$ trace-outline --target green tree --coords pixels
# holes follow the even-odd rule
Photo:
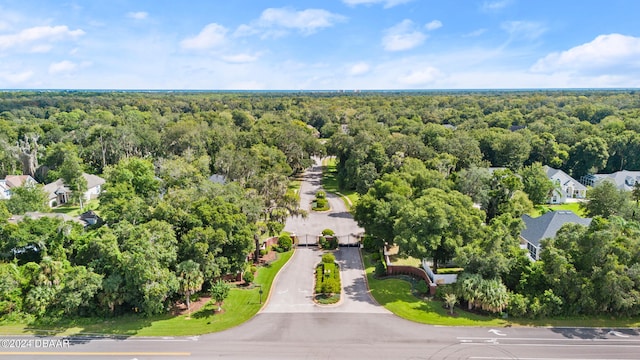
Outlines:
[[[470,198],[456,191],[446,192],[440,189],[431,188],[424,191],[422,196],[404,206],[400,212],[394,226],[395,238],[395,243],[399,245],[402,253],[419,258],[430,258],[434,260],[434,266],[437,270],[439,264],[451,259],[457,249],[471,241],[480,227],[484,219],[483,213],[479,210],[474,208]]]
[[[87,190],[87,182],[83,175],[82,160],[78,157],[76,153],[67,153],[62,163],[56,171],[63,180],[65,185],[72,191],[72,201],[80,204],[82,210],[84,203],[84,194]]]
[[[12,188],[11,193],[12,192],[11,198],[6,201],[6,209],[12,214],[24,214],[25,212],[40,211],[46,211],[48,208],[48,194],[43,189],[41,185],[26,185],[24,186]]]
[[[595,173],[604,168],[609,157],[608,146],[605,140],[597,136],[590,136],[575,144],[571,149],[568,164],[571,169],[571,174],[575,177]]]
[[[538,163],[534,163],[529,166],[525,166],[519,173],[522,178],[523,187],[523,191],[527,194],[529,199],[535,204],[543,204],[547,202],[554,188],[554,184],[547,176],[542,164]]]
[[[202,273],[200,270],[200,265],[192,260],[187,260],[177,265],[176,270],[180,284],[180,291],[185,297],[187,308],[190,312],[190,301],[191,295],[200,290],[204,282],[204,278]]]
[[[630,207],[630,203],[629,194],[623,190],[617,189],[614,183],[609,181],[602,181],[588,191],[587,196],[587,201],[580,204],[581,207],[589,217],[600,216],[607,218],[613,215],[624,216],[628,215]]]
[[[102,287],[103,276],[92,271],[82,266],[73,266],[64,273],[63,286],[58,296],[59,307],[63,310],[64,314],[69,315],[89,314],[95,308],[95,296]]]
[[[382,243],[386,242],[391,243],[394,241],[394,236],[393,227],[396,219],[407,198],[411,198],[412,194],[412,188],[408,183],[397,174],[387,174],[381,179],[376,181],[371,189],[363,196],[359,199],[354,208],[354,218],[360,226],[364,228],[367,233]]]
[[[494,170],[490,183],[487,202],[481,205],[485,211],[487,216],[487,220],[490,220],[500,215],[509,211],[509,203],[518,190],[522,190],[523,186],[521,179],[509,169]]]
[[[210,290],[211,296],[214,300],[218,306],[217,311],[221,311],[222,310],[221,306],[223,301],[229,296],[230,288],[228,284],[221,280],[219,280],[212,284]]]

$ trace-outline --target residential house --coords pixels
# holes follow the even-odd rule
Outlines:
[[[593,186],[597,185],[600,181],[610,181],[614,183],[618,189],[628,191],[632,191],[636,183],[640,183],[640,171],[621,170],[613,173],[607,174],[592,174],[581,177],[581,181],[588,186]]]
[[[587,187],[582,184],[561,170],[552,168],[548,166],[544,166],[544,169],[549,179],[554,182],[555,188],[549,198],[548,203],[551,204],[559,204],[566,203],[568,199],[582,199],[586,198]]]
[[[11,192],[9,189],[9,188],[4,181],[5,180],[0,180],[0,200],[5,200],[10,198],[11,196]]]
[[[4,179],[0,180],[0,199],[7,199],[11,198],[11,189],[16,187],[20,187],[26,185],[36,185],[38,182],[29,175],[7,175]]]
[[[101,223],[102,219],[96,214],[92,211],[88,211],[76,217],[61,213],[26,212],[24,215],[12,215],[8,220],[9,223],[16,224],[25,220],[26,219],[37,220],[43,218],[48,218],[59,219],[66,222],[71,221],[79,224],[84,226],[84,227]]]
[[[8,220],[9,223],[17,224],[25,219],[37,220],[45,217],[50,218],[59,219],[63,221],[70,221],[85,225],[80,219],[66,214],[58,213],[53,213],[31,212],[27,212],[23,215],[12,215]]]
[[[44,189],[49,195],[49,204],[51,208],[68,202],[71,195],[71,191],[64,183],[63,179],[59,179],[54,182],[45,185]],[[83,176],[87,183],[87,192],[86,190],[83,197],[85,201],[97,198],[102,191],[102,186],[105,182],[105,179],[95,175],[83,173]]]
[[[564,210],[562,211],[551,211],[546,213],[541,216],[534,218],[528,215],[523,215],[522,218],[525,224],[525,228],[520,232],[521,247],[526,248],[529,252],[531,259],[538,260],[540,255],[541,247],[540,243],[542,239],[551,238],[555,238],[558,231],[564,224],[571,223],[580,224],[586,226],[590,225],[592,219],[580,217],[571,211]]]

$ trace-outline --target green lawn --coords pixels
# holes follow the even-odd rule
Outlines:
[[[330,158],[325,158],[322,163],[323,167],[323,172],[322,185],[325,191],[337,194],[337,195],[341,196],[345,205],[349,210],[357,202],[359,198],[359,194],[352,190],[343,190],[339,189],[337,177],[336,160],[335,156]],[[348,197],[348,201],[344,199]]]
[[[549,211],[554,210],[556,211],[561,210],[569,210],[582,217],[585,217],[586,215],[582,209],[580,208],[579,203],[565,203],[567,204],[551,205],[539,205],[535,207],[533,212],[530,215],[533,217],[537,217],[543,214],[543,210]]]
[[[52,212],[66,214],[74,217],[78,216],[83,213],[90,210],[96,210],[99,206],[99,200],[95,199],[85,203],[83,209],[80,209],[80,206],[74,205],[62,205],[53,209],[52,208]]]
[[[376,301],[390,311],[402,318],[416,322],[435,325],[458,326],[504,326],[508,324],[505,320],[487,316],[483,316],[467,312],[460,309],[456,308],[455,312],[456,316],[450,316],[447,309],[443,308],[443,302],[420,299],[413,295],[411,291],[411,283],[407,281],[397,278],[391,278],[379,280],[373,277],[374,268],[370,261],[370,256],[365,256],[365,262],[367,278],[371,292]]]
[[[529,319],[513,318],[505,319],[489,316],[484,316],[468,312],[457,306],[455,310],[455,316],[450,316],[441,301],[435,301],[418,298],[412,294],[411,283],[399,278],[377,279],[373,276],[374,268],[370,260],[370,255],[365,255],[364,258],[368,282],[371,293],[378,303],[398,316],[416,322],[435,325],[454,326],[539,326],[558,327],[635,328],[640,327],[640,317],[626,318],[618,318],[610,316],[578,317],[562,317],[550,319]]]
[[[64,320],[53,323],[43,324],[10,324],[0,326],[0,334],[54,334],[62,336],[81,333],[86,334],[104,334],[134,336],[182,336],[203,334],[225,330],[238,325],[252,318],[262,307],[267,297],[276,274],[292,256],[293,251],[280,254],[278,259],[268,266],[260,267],[254,282],[262,286],[263,292],[261,305],[259,287],[249,289],[233,288],[222,306],[224,312],[213,314],[214,304],[210,302],[197,312],[191,314],[189,319],[186,315],[178,316],[165,315],[150,317],[135,315],[122,316],[111,319],[101,319],[87,318]]]

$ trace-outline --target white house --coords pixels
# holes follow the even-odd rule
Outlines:
[[[54,207],[68,202],[71,195],[71,191],[64,183],[63,179],[59,179],[54,182],[45,185],[44,189],[49,195],[49,206]],[[102,191],[102,186],[105,182],[105,179],[95,175],[83,173],[83,176],[87,183],[87,190],[84,194],[84,200],[87,201],[97,198]]]
[[[5,178],[0,180],[0,199],[7,199],[11,198],[11,189],[16,187],[20,187],[26,185],[35,185],[37,184],[36,180],[29,175],[7,175]]]
[[[618,189],[628,191],[632,191],[636,183],[640,183],[640,171],[635,171],[623,170],[608,174],[592,174],[582,177],[583,184],[590,186],[594,186],[598,183],[602,181],[610,181],[615,184]]]
[[[586,198],[587,187],[582,184],[561,170],[552,168],[548,166],[544,166],[544,169],[549,179],[553,182],[556,187],[552,193],[548,200],[548,204],[559,204],[566,203],[568,199],[582,199]]]

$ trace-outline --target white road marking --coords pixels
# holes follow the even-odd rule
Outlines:
[[[615,336],[624,338],[628,338],[630,336],[617,331],[612,331],[614,330],[610,331],[609,332],[608,334]]]
[[[487,332],[489,332],[499,336],[506,336],[506,334],[502,333],[498,330],[494,329],[492,329]]]

